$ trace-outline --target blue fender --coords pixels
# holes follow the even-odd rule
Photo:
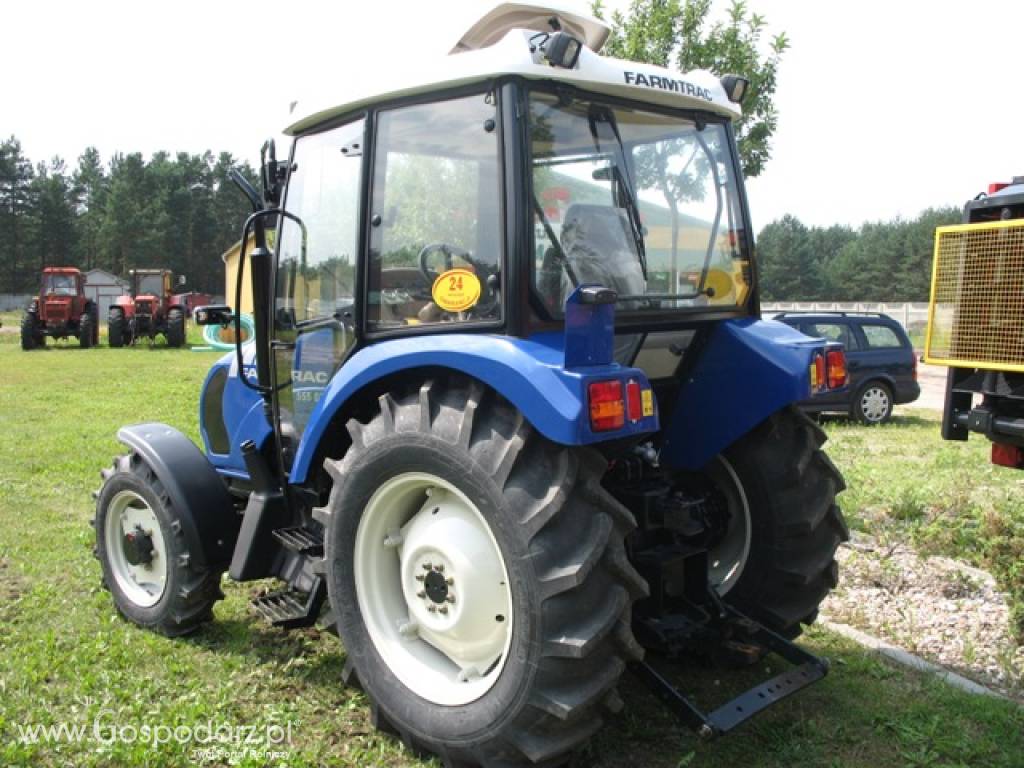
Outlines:
[[[539,334],[529,339],[477,334],[443,334],[385,341],[364,348],[347,361],[331,380],[313,411],[295,457],[290,476],[292,484],[305,481],[320,442],[332,419],[349,398],[374,381],[399,371],[420,368],[443,368],[462,373],[481,381],[508,399],[540,433],[553,442],[565,445],[580,445],[654,431],[658,427],[657,412],[612,433],[593,433],[590,428],[586,394],[589,381],[611,378],[636,378],[645,388],[650,386],[642,372],[613,363],[565,369],[564,333]]]
[[[668,466],[690,469],[700,469],[715,456],[772,414],[786,406],[807,399],[811,392],[810,369],[814,351],[823,348],[821,339],[811,339],[783,323],[746,318],[721,322],[713,329],[697,363],[687,374],[681,386],[661,454],[661,461]]]

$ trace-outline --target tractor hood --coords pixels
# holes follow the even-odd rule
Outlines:
[[[587,90],[661,106],[708,111],[732,118],[740,117],[740,106],[730,101],[718,77],[707,71],[695,71],[684,75],[661,67],[599,56],[588,44],[599,46],[605,41],[598,30],[579,21],[572,23],[568,17],[562,22],[565,30],[579,33],[584,45],[574,68],[552,67],[543,57],[543,52],[533,43],[540,32],[551,32],[549,25],[539,30],[538,14],[525,12],[519,16],[506,14],[493,26],[474,26],[463,37],[450,55],[431,61],[413,62],[407,69],[377,74],[370,67],[359,78],[344,78],[348,91],[292,102],[291,122],[285,130],[285,134],[298,135],[342,115],[386,100],[427,93],[441,89],[488,81],[503,76],[518,76],[532,80],[558,81]],[[536,27],[507,29],[494,44],[489,44],[492,36],[507,28],[510,18]],[[466,51],[469,45],[484,46]]]

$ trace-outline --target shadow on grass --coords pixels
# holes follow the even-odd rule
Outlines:
[[[884,427],[907,426],[924,426],[931,427],[936,425],[937,421],[912,414],[894,413],[888,423],[881,425],[865,425],[845,414],[818,414],[817,419],[821,425],[836,425],[852,427],[863,427],[867,429],[872,429],[878,426]]]

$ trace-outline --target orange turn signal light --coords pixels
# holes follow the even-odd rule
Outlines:
[[[622,428],[625,424],[625,404],[622,381],[617,380],[611,380],[591,383],[588,388],[591,429],[595,432],[609,431]]]

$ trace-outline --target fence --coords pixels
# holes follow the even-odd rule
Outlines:
[[[768,316],[785,311],[814,312],[877,312],[889,315],[899,322],[908,333],[923,331],[927,324],[928,302],[762,302],[761,307],[763,313]]]
[[[23,310],[33,298],[33,294],[11,294],[0,293],[0,311],[14,311]]]

